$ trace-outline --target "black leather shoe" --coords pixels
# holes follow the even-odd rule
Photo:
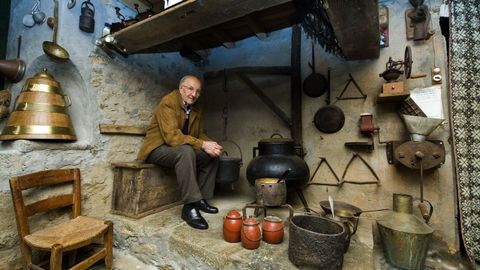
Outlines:
[[[215,207],[208,204],[208,203],[205,199],[201,199],[201,200],[196,202],[195,205],[195,207],[199,210],[204,211],[202,212],[213,214],[218,213],[218,208]]]
[[[203,230],[208,229],[208,225],[207,221],[203,218],[199,212],[193,205],[187,205],[189,204],[183,206],[181,218],[186,221],[186,223],[190,226],[194,228]]]

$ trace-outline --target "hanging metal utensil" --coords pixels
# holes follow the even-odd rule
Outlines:
[[[54,20],[53,33],[52,42],[48,41],[44,41],[42,45],[44,52],[50,57],[56,60],[67,60],[69,59],[69,55],[68,51],[56,43],[57,34],[58,26],[58,0],[54,0]]]
[[[69,0],[67,4],[68,9],[72,9],[75,5],[76,4],[76,0]]]
[[[303,90],[307,96],[312,97],[318,97],[322,95],[326,92],[328,85],[327,79],[322,75],[316,72],[315,67],[314,44],[312,42],[312,62],[308,64],[312,70],[312,73],[306,77],[303,83]]]
[[[95,7],[89,0],[85,1],[81,4],[81,14],[79,18],[79,29],[85,32],[89,33],[93,33],[95,28],[95,22],[94,18],[95,12]]]
[[[325,133],[334,133],[340,130],[344,125],[345,120],[345,116],[342,110],[337,106],[330,104],[330,69],[328,69],[328,85],[326,103],[327,105],[319,109],[316,113],[314,117],[314,123],[318,130]]]
[[[36,9],[32,9],[32,17],[35,23],[40,25],[44,23],[46,20],[46,14],[42,11],[41,10],[41,4],[40,0],[37,0],[37,1],[35,5]]]

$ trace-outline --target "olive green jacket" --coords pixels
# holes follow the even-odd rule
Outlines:
[[[163,98],[157,106],[146,133],[143,143],[137,156],[137,160],[141,161],[145,161],[153,150],[164,144],[171,146],[175,146],[187,144],[192,146],[196,149],[201,149],[203,142],[212,140],[206,136],[203,129],[202,112],[198,105],[194,105],[190,114],[189,127],[189,135],[184,135],[181,130],[187,117],[183,108],[183,104],[179,90],[174,90]]]

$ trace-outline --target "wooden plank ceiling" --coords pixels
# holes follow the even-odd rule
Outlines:
[[[229,48],[234,47],[236,41],[255,35],[259,38],[264,38],[269,32],[291,26],[297,22],[294,1],[290,0],[245,0],[241,1],[235,0],[224,0],[220,1],[210,0],[186,0],[147,19],[130,26],[113,34],[118,46],[123,49],[127,54],[140,53],[170,52],[186,50],[197,51],[222,46]]]

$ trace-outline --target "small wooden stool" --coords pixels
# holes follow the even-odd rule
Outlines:
[[[134,218],[140,218],[172,207],[181,204],[181,196],[173,169],[162,168],[152,164],[137,162],[121,162],[119,163],[112,163],[114,174],[112,201],[112,213]]]

